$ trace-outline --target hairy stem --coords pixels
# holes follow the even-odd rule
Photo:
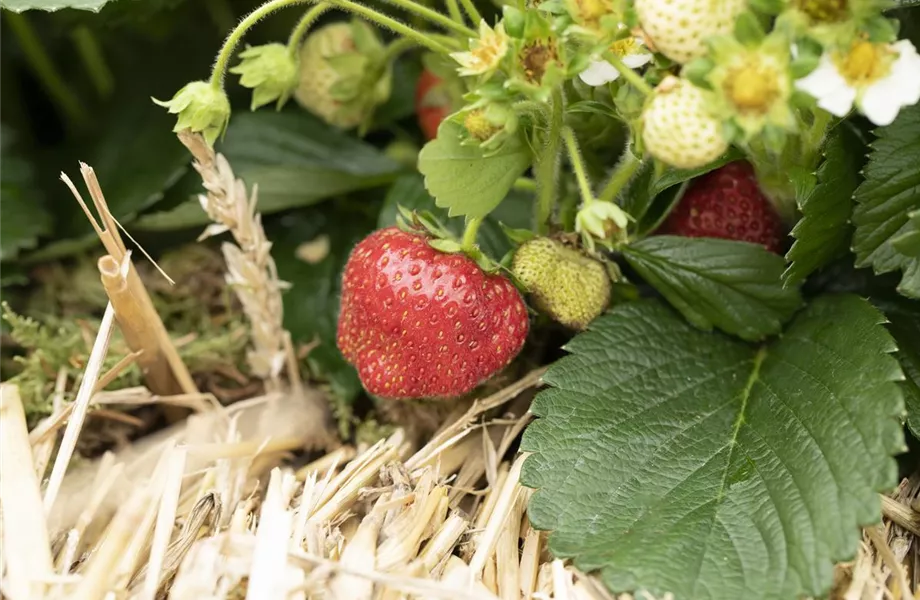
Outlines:
[[[536,218],[536,228],[539,233],[546,233],[556,196],[556,176],[560,147],[561,131],[564,119],[564,100],[561,90],[557,88],[553,93],[551,107],[551,114],[543,150],[535,167],[535,178],[538,192]]]
[[[483,19],[480,13],[479,13],[472,0],[460,0],[465,10],[476,28]]]
[[[447,16],[411,0],[386,0],[390,3],[410,13],[424,18],[430,22],[441,26],[450,31],[470,37],[477,37],[477,32],[461,23],[457,23]]]
[[[601,192],[598,199],[605,202],[613,202],[642,164],[642,161],[635,156],[629,149],[627,144],[627,148],[622,159],[616,168],[605,186]]]
[[[260,20],[273,12],[297,4],[304,3],[310,0],[270,0],[248,14],[227,37],[219,52],[210,77],[210,84],[217,89],[222,89],[228,63],[239,43],[248,30]],[[405,37],[414,39],[420,44],[436,52],[445,54],[451,51],[444,45],[392,18],[365,6],[349,0],[334,0],[329,3],[343,10],[353,13]],[[412,0],[389,0],[395,5],[454,31],[458,33],[475,36],[475,32],[465,26],[455,23],[448,17],[418,4]]]
[[[233,29],[224,42],[218,54],[213,67],[210,79],[210,85],[216,89],[222,89],[228,64],[237,46],[247,31],[261,19],[273,12],[292,5],[304,2],[306,0],[271,0],[257,8],[250,13]]]
[[[536,191],[537,188],[535,180],[525,177],[521,177],[514,181],[513,189],[520,191],[526,191],[531,192]]]
[[[24,14],[6,12],[4,16],[18,42],[28,63],[54,103],[62,110],[71,126],[80,130],[89,124],[89,115],[79,98],[67,84],[48,54],[39,37],[34,30]]]
[[[405,38],[398,38],[389,44],[386,48],[381,62],[385,65],[396,58],[403,52],[419,44],[415,39]]]
[[[79,55],[98,95],[102,98],[109,98],[114,88],[114,78],[98,41],[90,29],[82,25],[74,29],[72,36]]]
[[[459,5],[458,0],[445,0],[446,7],[449,15],[454,22],[462,24],[465,24],[464,18]]]
[[[307,10],[298,22],[291,33],[287,44],[289,52],[293,58],[296,56],[299,50],[301,42],[306,33],[316,20],[332,6],[327,2],[320,2]]]
[[[614,66],[621,75],[632,85],[645,95],[651,95],[653,91],[652,87],[635,71],[624,64],[620,58],[614,52],[609,52],[604,55],[604,59]]]
[[[573,130],[569,127],[565,127],[562,134],[578,184],[583,203],[587,205],[594,201],[593,193],[587,175],[577,142],[575,138]]]
[[[333,0],[334,5],[366,19],[390,30],[405,38],[412,39],[418,44],[440,54],[449,54],[451,49],[422,32],[415,30],[401,22],[351,0]]]
[[[465,251],[469,251],[475,247],[479,228],[482,222],[482,218],[468,218],[466,224],[461,242],[462,249]]]

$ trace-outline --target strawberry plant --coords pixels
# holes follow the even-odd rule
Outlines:
[[[299,344],[318,343],[304,358],[304,375],[350,411],[412,402],[440,406],[487,394],[504,377],[537,366],[547,368],[520,441],[531,525],[547,534],[548,552],[598,576],[611,593],[672,594],[676,600],[774,600],[829,596],[835,564],[854,559],[865,527],[881,522],[881,494],[898,486],[900,465],[915,459],[906,445],[920,435],[920,23],[911,0],[594,0],[386,2],[270,0],[246,6],[238,25],[218,28],[192,62],[137,53],[166,73],[114,121],[129,123],[98,150],[116,217],[156,245],[210,222],[182,146],[162,139],[163,132],[198,133],[224,156],[240,179],[259,184],[257,201],[281,278],[294,285],[284,296],[285,325]],[[30,267],[86,248],[87,229],[65,214],[55,215],[35,181],[40,156],[64,157],[89,138],[61,132],[59,147],[29,153],[4,125],[2,258],[15,275],[4,285],[21,286]],[[35,64],[64,130],[108,116],[105,102],[88,111],[81,95],[60,82],[22,10],[61,7],[36,0],[5,0],[23,64]],[[106,29],[81,12],[73,21],[93,34],[129,37],[115,19]],[[110,14],[127,0],[62,0],[63,5]],[[42,17],[47,37],[70,24]],[[99,75],[101,63],[88,59],[86,69]],[[174,2],[188,17],[197,9]]]

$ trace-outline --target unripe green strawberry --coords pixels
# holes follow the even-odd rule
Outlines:
[[[729,144],[724,135],[721,121],[709,114],[702,91],[686,80],[668,76],[657,87],[654,95],[643,111],[642,118],[642,137],[646,150],[657,159],[675,168],[688,169],[701,167],[716,159],[726,151]]]
[[[293,95],[299,104],[331,125],[343,129],[348,129],[359,126],[368,119],[376,106],[388,98],[391,84],[390,72],[382,65],[383,47],[372,27],[360,21],[327,24],[317,29],[309,35],[301,48],[299,58],[299,83]]]
[[[635,0],[635,8],[642,29],[655,49],[669,58],[682,64],[707,53],[706,40],[713,36],[728,34],[733,30],[736,18],[746,8],[746,0]]]
[[[582,330],[605,310],[610,300],[611,284],[607,271],[602,263],[549,238],[536,238],[521,245],[515,254],[512,265],[512,271],[519,281],[527,287],[537,308],[558,322],[573,329]]]

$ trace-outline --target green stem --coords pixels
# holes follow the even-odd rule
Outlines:
[[[478,27],[479,24],[483,19],[481,15],[475,6],[472,0],[460,0],[464,8],[475,26]]]
[[[386,48],[381,62],[385,65],[407,50],[418,45],[416,40],[408,38],[398,38],[389,44]]]
[[[464,44],[455,38],[447,35],[427,31],[423,32],[428,38],[445,46],[450,47],[455,51],[465,48]]]
[[[413,39],[418,44],[440,54],[449,54],[451,49],[429,37],[425,33],[417,31],[397,20],[350,0],[333,0],[332,3],[336,6],[363,17],[372,22],[389,29],[405,38]]]
[[[218,90],[223,89],[224,80],[227,67],[235,49],[247,31],[260,20],[271,13],[286,7],[303,2],[306,0],[271,0],[253,10],[233,29],[224,42],[218,54],[211,74],[210,81],[211,86]]]
[[[560,146],[560,134],[564,119],[564,99],[561,91],[558,87],[553,93],[551,107],[551,116],[543,150],[534,169],[538,194],[537,198],[536,225],[537,232],[545,234],[548,230],[549,221],[556,196],[556,176]]]
[[[813,114],[813,120],[805,135],[802,140],[803,146],[803,153],[810,168],[823,143],[829,125],[834,117],[828,112],[818,108]]]
[[[455,22],[451,18],[436,11],[421,5],[411,0],[386,0],[390,3],[408,12],[424,18],[433,23],[441,26],[450,31],[470,37],[474,38],[478,36],[478,32],[465,26],[464,24]]]
[[[309,0],[270,0],[249,13],[229,35],[220,49],[211,74],[210,83],[215,89],[222,89],[227,67],[236,47],[248,30],[260,20],[273,12]],[[330,4],[383,26],[405,37],[414,39],[420,44],[438,53],[447,54],[451,50],[442,44],[394,19],[362,5],[348,0],[332,0]],[[389,0],[394,4],[408,11],[413,12],[447,28],[466,35],[475,36],[475,32],[452,21],[447,17],[437,12],[419,5],[412,0]]]
[[[296,57],[298,53],[302,39],[308,30],[319,17],[330,8],[330,4],[326,2],[320,2],[307,10],[298,22],[290,34],[287,46],[292,57]]]
[[[17,39],[27,61],[51,98],[64,113],[72,126],[80,130],[89,124],[89,115],[77,95],[70,89],[52,61],[49,55],[25,15],[11,12],[6,12],[4,16],[14,35]]]
[[[81,25],[74,29],[72,36],[79,55],[98,95],[102,98],[106,98],[110,96],[114,88],[114,79],[98,41],[91,31],[85,26]]]
[[[462,250],[467,251],[472,250],[475,246],[479,228],[482,222],[482,218],[468,218],[461,242]]]
[[[573,130],[569,127],[565,127],[562,134],[576,177],[584,205],[587,205],[594,201],[593,193],[586,172],[574,134]]]
[[[604,53],[604,59],[614,66],[625,79],[645,95],[651,95],[653,91],[652,87],[637,73],[632,69],[624,64],[620,58],[613,52]]]
[[[627,145],[627,148],[622,159],[601,192],[598,199],[605,202],[613,202],[642,164],[642,161],[631,152]]]
[[[453,21],[457,23],[464,24],[464,18],[459,5],[458,0],[444,0],[447,7],[448,13]]]
[[[524,177],[519,177],[513,184],[513,189],[520,191],[534,192],[537,188],[536,182],[532,179]]]

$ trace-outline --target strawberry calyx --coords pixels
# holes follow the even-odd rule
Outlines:
[[[429,211],[410,210],[398,204],[398,213],[395,226],[407,233],[423,236],[429,246],[445,254],[462,254],[473,260],[485,273],[492,274],[504,270],[503,266],[489,257],[475,244],[466,246],[449,230],[444,226],[438,218]]]

